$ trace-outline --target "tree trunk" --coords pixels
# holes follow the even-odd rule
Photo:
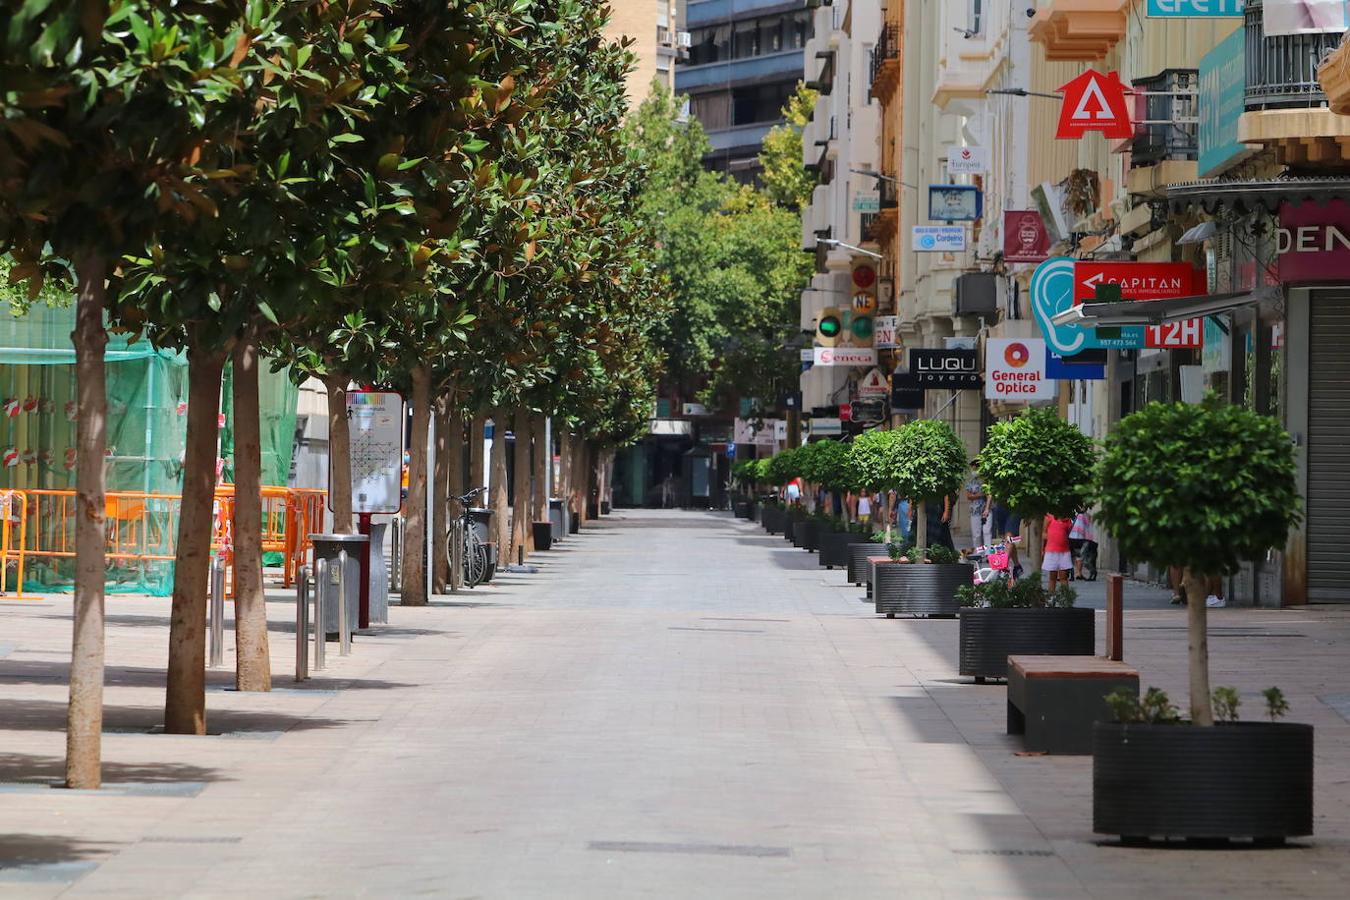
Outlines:
[[[913,545],[926,550],[929,538],[927,532],[927,501],[920,501],[917,506],[913,539]]]
[[[469,457],[468,483],[465,492],[469,489],[487,486],[484,454],[485,432],[485,415],[476,415],[471,420],[468,431]]]
[[[551,464],[551,449],[548,444],[547,423],[547,416],[539,412],[532,417],[533,461],[532,521],[541,523],[549,521],[548,490],[549,469]]]
[[[434,435],[436,452],[432,479],[430,483],[432,511],[433,594],[442,594],[446,592],[450,567],[448,537],[449,515],[449,473],[451,465],[450,451],[451,417],[449,395],[442,395],[436,399],[436,414],[434,426]]]
[[[493,512],[493,540],[496,544],[502,564],[509,564],[508,556],[510,539],[507,481],[506,448],[505,440],[507,417],[506,411],[500,408],[493,411],[492,418],[494,425],[490,464],[490,507]]]
[[[1044,522],[1044,516],[1039,517],[1032,517],[1028,524],[1029,548],[1031,564],[1039,569],[1043,568]]]
[[[327,389],[329,425],[329,505],[332,511],[333,524],[332,531],[337,534],[354,534],[353,524],[350,442],[349,423],[346,414],[346,390],[350,380],[346,374],[330,373],[323,380]]]
[[[1207,611],[1208,579],[1203,575],[1197,574],[1187,567],[1183,572],[1183,583],[1187,601],[1190,705],[1192,724],[1199,726],[1209,726],[1214,725],[1210,685],[1207,634]]]
[[[411,371],[412,389],[411,403],[412,407],[409,465],[408,495],[404,507],[404,537],[401,576],[400,606],[424,606],[428,602],[425,561],[427,489],[427,449],[430,413],[430,369],[425,366],[417,366]]]
[[[173,734],[205,734],[206,726],[204,686],[205,662],[205,628],[217,451],[219,398],[225,351],[189,349],[187,429],[171,614],[164,731]]]
[[[106,261],[100,256],[90,256],[78,260],[78,291],[75,328],[71,336],[75,347],[78,414],[76,430],[76,512],[75,535],[76,563],[72,644],[67,721],[66,784],[70,788],[95,789],[101,786],[101,744],[105,641],[106,498],[104,463],[107,407],[104,360],[107,334],[103,324],[106,290]]]
[[[261,468],[261,449],[257,339],[256,329],[251,327],[244,332],[233,353],[234,453],[235,491],[233,520],[236,658],[236,688],[240,691],[271,691],[271,680],[265,591],[263,586]]]
[[[513,460],[514,480],[512,500],[512,546],[511,561],[522,562],[533,549],[530,507],[531,485],[531,469],[530,460],[531,432],[529,411],[523,407],[518,407],[515,412],[513,429],[514,437],[514,449]]]
[[[585,499],[588,495],[590,474],[587,457],[587,448],[586,441],[579,436],[575,436],[574,442],[572,480],[571,489],[572,493],[571,502],[579,523],[583,525],[588,521],[587,510]]]
[[[569,433],[565,426],[558,431],[559,457],[559,481],[554,495],[560,499],[564,514],[564,531],[568,531],[568,523],[570,519],[570,498],[572,451]]]

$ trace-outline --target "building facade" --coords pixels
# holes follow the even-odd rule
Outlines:
[[[611,5],[611,18],[605,33],[612,40],[631,39],[636,65],[626,81],[630,107],[636,108],[649,94],[654,83],[662,84],[667,90],[674,91],[676,61],[688,54],[688,32],[684,30],[684,9],[686,0],[624,0]]]
[[[681,61],[675,73],[675,90],[688,98],[690,112],[706,129],[713,148],[705,162],[711,169],[727,172],[740,181],[752,181],[759,172],[758,154],[764,137],[773,126],[782,122],[782,110],[803,77],[806,45],[811,36],[812,12],[799,0],[688,0],[685,19],[689,35],[689,57]]]

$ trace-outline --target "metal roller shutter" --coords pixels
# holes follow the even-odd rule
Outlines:
[[[1322,291],[1312,294],[1310,330],[1308,471],[1307,538],[1308,596],[1311,602],[1350,602],[1350,480],[1350,293]]]

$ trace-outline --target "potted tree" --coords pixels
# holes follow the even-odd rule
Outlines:
[[[816,506],[815,486],[819,484],[817,480],[819,473],[817,463],[820,458],[825,445],[825,441],[815,441],[802,446],[795,451],[795,471],[803,483],[801,511],[794,525],[793,545],[811,552],[817,550],[820,531],[823,524],[820,511]]]
[[[818,444],[818,449],[812,461],[812,476],[816,482],[829,492],[832,499],[848,490],[850,474],[848,445],[829,439]],[[847,547],[859,536],[849,528],[846,520],[834,516],[831,511],[822,511],[817,515],[821,524],[817,539],[819,554],[819,564],[830,569],[848,564]]]
[[[899,437],[899,430],[877,430],[863,433],[855,438],[849,449],[847,461],[848,480],[856,491],[887,491],[892,486],[891,449]],[[885,524],[882,534],[874,534],[865,541],[851,544],[847,564],[847,579],[855,585],[870,584],[870,557],[887,555],[886,545],[890,542],[889,501],[882,503],[880,513]]]
[[[737,461],[732,468],[733,489],[732,498],[733,513],[737,518],[752,519],[754,482],[757,469],[756,460],[750,459]]]
[[[790,518],[788,514],[788,505],[785,490],[785,486],[792,476],[788,474],[791,464],[791,450],[786,449],[763,461],[764,465],[763,478],[767,484],[778,489],[778,497],[772,515],[766,515],[764,524],[769,534],[781,533],[790,540]]]
[[[889,446],[884,460],[889,486],[918,506],[917,531],[913,546],[903,553],[898,547],[891,555],[894,562],[874,566],[872,595],[877,613],[893,617],[898,614],[937,616],[956,616],[958,609],[957,590],[973,581],[973,566],[960,560],[956,553],[947,546],[929,546],[926,533],[926,505],[958,490],[964,477],[968,457],[964,447],[949,425],[939,420],[919,420],[898,429],[896,438]]]
[[[1031,540],[1027,561],[1039,563],[1043,541],[1044,516],[1070,517],[1087,505],[1096,457],[1092,441],[1075,426],[1061,419],[1053,409],[1027,409],[1014,419],[992,425],[986,445],[979,454],[979,471],[989,495],[1008,508],[1016,511],[1029,525]]]
[[[1184,722],[1156,692],[1142,702],[1116,702],[1122,721],[1094,725],[1093,831],[1130,838],[1179,837],[1210,839],[1249,838],[1274,841],[1312,833],[1313,728],[1300,724],[1235,722],[1235,693],[1220,688],[1222,720],[1217,726],[1209,678],[1206,597],[1209,576],[1232,574],[1243,560],[1260,558],[1272,548],[1281,547],[1300,514],[1293,441],[1275,419],[1237,407],[1223,405],[1211,397],[1203,405],[1153,404],[1123,419],[1107,440],[1096,477],[1101,520],[1127,558],[1181,568],[1188,598],[1189,722]]]
[[[1095,651],[1095,619],[1093,610],[1074,608],[1077,593],[1066,583],[1052,592],[1045,589],[1039,578],[1027,578],[1014,582],[1004,578],[978,585],[967,583],[958,590],[957,597],[961,607],[959,634],[959,673],[981,683],[991,678],[1007,678],[1007,657],[1014,655],[1093,655]]]

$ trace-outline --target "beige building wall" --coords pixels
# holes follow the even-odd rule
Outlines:
[[[676,57],[679,50],[679,34],[683,29],[684,0],[611,0],[612,16],[605,33],[611,40],[632,39],[631,50],[636,57],[634,70],[629,75],[627,89],[630,106],[635,107],[649,95],[653,80],[658,79],[673,93]]]

